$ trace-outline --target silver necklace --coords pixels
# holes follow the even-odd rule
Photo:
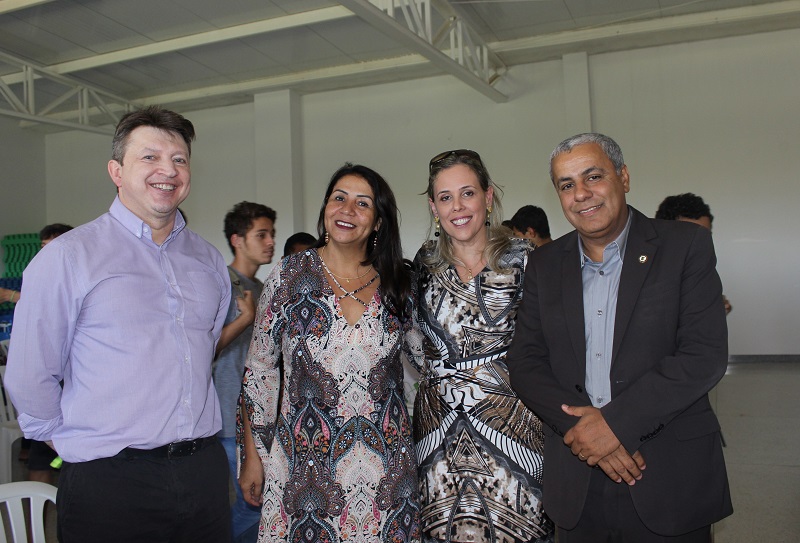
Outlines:
[[[375,274],[369,281],[352,291],[349,291],[342,286],[328,267],[320,255],[320,260],[323,267],[333,280],[334,284],[344,293],[343,297],[349,297],[358,302],[366,308],[369,304],[354,295],[371,285],[380,275],[376,272]]]

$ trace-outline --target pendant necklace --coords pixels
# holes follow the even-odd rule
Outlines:
[[[468,274],[468,278],[466,282],[471,282],[474,278],[474,274],[471,267],[467,266],[462,260],[461,264],[463,268],[465,268]],[[477,266],[481,266],[480,265],[483,259],[482,257],[477,263]]]
[[[352,291],[349,291],[342,286],[336,278],[336,275],[329,269],[324,260],[320,256],[320,260],[324,269],[331,277],[335,285],[344,293],[343,297],[349,297],[355,300],[365,307],[368,307],[368,303],[366,303],[355,295],[369,286],[380,276],[377,272],[372,278],[364,284]],[[359,277],[363,277],[366,273]]]
[[[367,275],[372,268],[371,264],[366,270],[365,272],[360,275],[356,277],[346,277],[339,275],[336,274],[332,272],[326,268],[327,271],[333,276],[346,281],[349,284],[351,280],[357,280],[362,278]]]

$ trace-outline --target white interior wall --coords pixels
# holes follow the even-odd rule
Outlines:
[[[503,188],[504,216],[509,216],[523,203],[539,202],[552,214],[558,233],[567,232],[567,222],[555,212],[560,209],[547,177],[547,153],[538,153],[534,150],[551,147],[551,126],[564,122],[561,108],[552,106],[561,103],[560,62],[551,62],[514,69],[504,87],[516,96],[506,104],[495,104],[453,78],[443,77],[307,96],[304,108],[304,141],[306,160],[306,215],[309,229],[316,224],[326,185],[332,173],[346,161],[362,163],[379,171],[393,187],[401,212],[404,249],[407,257],[412,258],[424,239],[430,224],[430,213],[426,197],[421,195],[427,188],[429,158],[440,152],[451,149],[468,148],[479,152],[495,182]]]
[[[193,112],[186,115],[194,123],[197,138],[192,147],[192,185],[190,195],[181,207],[187,214],[190,227],[216,246],[227,261],[233,258],[223,232],[223,217],[235,203],[245,200],[256,201],[258,175],[255,169],[253,104],[245,104],[225,108]]]
[[[800,138],[796,104],[800,78],[800,31],[795,30],[597,56],[590,63],[595,128],[616,137],[625,153],[632,180],[629,202],[652,216],[665,195],[691,191],[703,196],[714,214],[714,238],[724,290],[735,308],[728,318],[731,354],[800,354],[800,335],[796,332],[800,317],[800,257],[794,235],[800,223],[795,209],[800,200],[800,185],[795,174],[785,172]]]
[[[11,234],[38,232],[46,219],[46,209],[40,204],[45,198],[46,175],[45,164],[45,136],[29,130],[25,131],[18,129],[18,121],[0,116],[0,237]],[[0,259],[0,273],[4,270]]]
[[[87,132],[70,131],[51,134],[46,137],[46,148],[47,188],[45,200],[46,218],[36,229],[47,223],[65,223],[75,226],[89,221],[107,211],[117,191],[106,170],[111,152],[111,137]]]
[[[629,202],[651,216],[663,196],[691,190],[703,196],[712,207],[720,272],[735,311],[729,316],[731,354],[800,354],[800,334],[793,333],[800,313],[800,280],[795,272],[800,264],[792,234],[799,221],[789,210],[798,200],[798,185],[792,174],[786,174],[790,146],[800,140],[795,111],[796,89],[800,87],[800,29],[588,57],[588,81],[592,127],[620,141],[633,178]],[[427,232],[429,216],[424,196],[428,158],[443,150],[465,147],[481,152],[495,180],[505,189],[505,217],[522,205],[533,202],[547,210],[555,237],[569,230],[547,176],[549,151],[562,139],[574,133],[575,122],[564,105],[582,93],[567,88],[560,60],[512,68],[499,87],[512,98],[506,104],[495,104],[449,76],[305,96],[300,99],[300,129],[290,135],[302,144],[305,229],[314,233],[322,194],[330,174],[346,160],[364,163],[381,172],[393,186],[403,217],[402,230],[406,254],[411,258]],[[253,133],[265,139],[272,129],[269,108],[245,105],[188,113],[198,130],[193,156],[193,190],[184,207],[192,226],[231,258],[221,232],[223,213],[239,200],[259,198],[270,205],[265,187],[273,183],[276,194],[285,195],[285,182],[273,180],[257,158]],[[107,209],[114,191],[105,171],[110,139],[87,134],[66,133],[47,136],[47,222],[89,220]],[[279,244],[292,232],[291,224],[282,227],[279,207]],[[287,124],[274,128],[279,138]]]

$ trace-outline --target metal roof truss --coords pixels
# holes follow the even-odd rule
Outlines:
[[[498,57],[492,53],[488,46],[447,0],[339,0],[341,4],[386,35],[419,54],[444,71],[456,77],[496,102],[505,102],[508,98],[493,87],[493,83],[506,72],[506,67]],[[444,22],[434,33],[432,29],[432,7]],[[401,15],[405,26],[398,20]],[[442,50],[442,44],[449,46]]]
[[[51,71],[7,54],[0,51],[0,61],[17,67],[22,71],[22,85],[15,90],[0,77],[0,115],[21,119],[24,125],[41,123],[103,134],[113,134],[113,129],[122,114],[137,109],[140,105],[113,94]],[[37,97],[45,96],[50,100],[44,107],[38,108],[36,104]],[[47,85],[47,93],[37,93],[37,85]]]

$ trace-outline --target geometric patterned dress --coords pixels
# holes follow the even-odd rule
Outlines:
[[[358,322],[351,326],[344,317],[336,297],[327,282],[316,249],[310,249],[281,260],[266,280],[259,306],[243,383],[243,402],[265,472],[265,482],[259,542],[414,542],[420,537],[417,471],[409,415],[404,401],[401,350],[416,340],[416,357],[421,353],[421,335],[411,333],[411,322],[403,324],[386,310],[378,289]]]
[[[516,396],[510,385],[505,358],[513,334],[523,287],[523,274],[530,247],[524,240],[514,239],[499,267],[511,271],[502,275],[486,268],[468,283],[462,282],[453,266],[432,275],[421,261],[421,255],[431,247],[425,244],[415,260],[416,277],[414,283],[418,325],[426,336],[424,364],[419,369],[421,376],[414,408],[414,435],[420,470],[421,521],[424,541],[485,542],[498,543],[554,541],[554,528],[542,509],[541,496],[543,442],[542,423]]]

